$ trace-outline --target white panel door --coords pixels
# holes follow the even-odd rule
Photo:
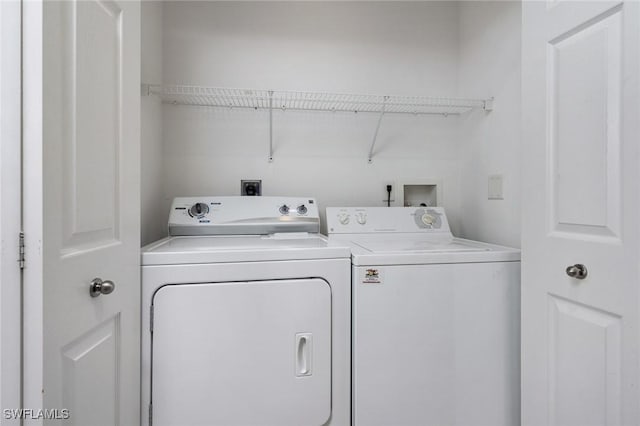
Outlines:
[[[321,426],[329,420],[331,413],[331,290],[328,283],[321,279],[299,279],[295,280],[172,285],[161,287],[153,297],[152,363],[152,425],[157,426],[201,425],[206,426]]]
[[[44,2],[43,13],[44,56],[43,164],[44,218],[43,228],[44,288],[44,408],[69,410],[68,424],[83,426],[98,425],[133,425],[139,422],[139,307],[140,301],[139,236],[139,164],[140,4],[133,1],[88,0],[84,1]],[[112,281],[116,289],[110,294],[90,295],[90,285],[94,277]]]
[[[549,1],[523,3],[523,189],[524,193],[522,287],[522,419],[524,426],[559,425],[573,426],[639,424],[639,384],[638,353],[639,257],[639,186],[640,90],[639,86],[640,6],[637,2],[592,2]],[[577,265],[586,266],[586,277],[581,278]]]

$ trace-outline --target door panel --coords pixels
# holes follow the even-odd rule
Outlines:
[[[62,117],[64,121],[63,136],[65,141],[63,161],[64,179],[63,184],[65,229],[63,253],[68,254],[113,243],[118,240],[119,186],[120,165],[118,159],[121,144],[122,86],[120,69],[123,65],[121,47],[123,41],[122,10],[112,1],[63,2],[62,9],[63,28],[67,29],[62,40],[64,85],[61,94],[64,99]]]
[[[68,408],[70,417],[67,423],[73,425],[133,425],[139,423],[139,344],[140,328],[139,201],[140,3],[133,1],[90,1],[43,2],[43,104],[43,186],[44,208],[43,223],[44,293],[44,402],[45,408]],[[92,298],[88,289],[94,278],[114,281],[115,291]]]
[[[101,424],[118,424],[118,408],[120,404],[120,392],[117,385],[120,372],[120,319],[119,314],[89,331],[79,338],[62,348],[62,357],[63,361],[62,372],[63,404],[73,415],[74,424],[85,425],[95,424],[98,418]]]
[[[548,205],[550,210],[552,231],[556,231],[599,236],[619,236],[620,224],[620,181],[621,65],[622,56],[621,43],[622,9],[616,6],[606,12],[561,34],[548,43],[548,111],[549,129],[550,199]]]
[[[592,307],[579,304],[572,301],[549,295],[549,354],[550,382],[549,405],[551,409],[551,425],[615,425],[620,424],[621,413],[620,406],[621,366],[621,317]]]
[[[638,328],[640,229],[638,225],[640,197],[639,183],[640,85],[639,61],[640,43],[640,5],[636,2],[577,2],[562,1],[550,3],[523,2],[522,60],[523,64],[523,187],[527,195],[523,204],[522,263],[522,424],[534,426],[632,425],[640,423],[639,410]],[[575,264],[585,264],[588,273],[585,279],[572,278],[565,269]]]
[[[171,285],[158,290],[153,299],[152,362],[152,417],[154,425],[261,426],[319,426],[326,423],[331,413],[331,290],[327,282],[319,278],[275,281]]]

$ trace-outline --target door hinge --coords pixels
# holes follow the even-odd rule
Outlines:
[[[18,262],[20,270],[24,269],[25,265],[25,249],[24,236],[24,232],[20,232],[19,235],[19,253]]]
[[[152,405],[150,402],[148,412],[148,420],[149,426],[153,425],[152,424]]]
[[[153,333],[154,319],[154,307],[152,304],[150,307],[150,332]]]

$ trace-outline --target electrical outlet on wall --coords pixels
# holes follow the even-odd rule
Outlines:
[[[384,206],[391,205],[393,204],[395,200],[396,188],[396,182],[392,181],[384,181],[382,185],[383,195],[384,193],[382,201]],[[391,187],[391,191],[389,194],[388,189],[389,185]]]
[[[262,192],[261,180],[241,180],[241,196],[261,196]]]

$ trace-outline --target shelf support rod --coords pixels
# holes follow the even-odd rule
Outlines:
[[[141,95],[144,96],[150,96],[151,94],[151,84],[147,84],[143,83],[141,85]]]
[[[368,163],[370,164],[372,163],[372,159],[373,153],[380,127],[382,119],[385,113],[386,103],[389,97],[390,96],[384,96],[382,105],[375,130],[372,142],[370,148],[368,156]]]
[[[488,112],[493,111],[493,107],[494,97],[492,97],[485,100],[484,99],[484,104],[483,109]]]
[[[268,161],[269,163],[273,162],[273,95],[274,91],[269,91],[269,147],[269,154]]]

